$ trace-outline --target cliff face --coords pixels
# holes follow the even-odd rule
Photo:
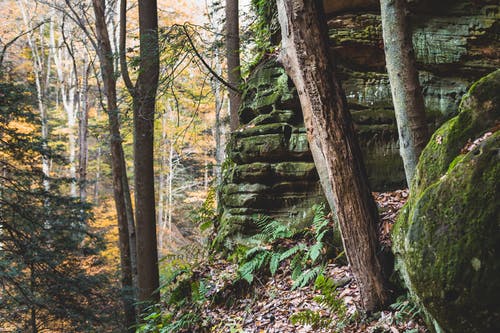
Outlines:
[[[277,64],[274,58],[258,66],[247,82],[240,110],[241,128],[232,134],[227,149],[228,155],[223,175],[223,184],[220,197],[222,210],[218,239],[223,240],[236,238],[244,242],[245,236],[254,233],[257,228],[255,224],[259,214],[272,217],[292,226],[306,225],[312,221],[312,205],[324,201],[317,174],[308,145],[299,102],[295,89],[282,67]]]
[[[422,1],[411,1],[413,37],[414,46],[430,125],[434,129],[445,120],[456,114],[460,100],[472,82],[500,67],[500,7],[496,1]],[[404,173],[398,151],[397,134],[393,112],[390,88],[386,72],[380,18],[373,1],[351,1],[351,7],[340,7],[342,0],[337,5],[337,12],[330,13],[330,18],[328,22],[332,53],[336,60],[348,102],[364,146],[365,162],[369,171],[372,185],[375,189],[385,189],[404,184]],[[333,2],[326,0],[326,8],[332,8],[328,3]],[[350,9],[356,12],[345,12]]]
[[[281,68],[272,60],[257,67],[249,79],[240,113],[242,128],[233,134],[228,150],[229,161],[226,166],[223,191],[221,196],[222,210],[220,237],[240,234],[244,236],[254,231],[254,214],[269,215],[290,224],[307,223],[311,204],[323,200],[307,143],[296,92]],[[398,152],[397,131],[393,112],[389,82],[386,73],[378,2],[371,0],[334,1],[326,0],[325,7],[327,11],[331,48],[361,143],[371,185],[373,190],[386,190],[404,186],[404,169]],[[433,129],[457,113],[460,99],[474,81],[500,67],[500,6],[497,1],[485,0],[411,0],[414,49],[416,53],[429,123]]]

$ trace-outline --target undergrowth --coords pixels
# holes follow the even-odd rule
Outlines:
[[[260,217],[258,224],[260,232],[252,237],[249,243],[255,245],[249,248],[237,247],[232,256],[238,260],[237,276],[217,277],[226,281],[233,294],[238,290],[242,291],[241,285],[245,281],[250,285],[258,274],[262,276],[268,274],[275,275],[281,266],[285,273],[287,266],[294,282],[292,288],[302,287],[315,280],[319,288],[324,286],[320,283],[324,266],[329,259],[341,256],[338,249],[333,246],[333,223],[326,215],[324,205],[318,205],[314,208],[314,217],[311,228],[301,231],[293,230],[281,223],[266,217]],[[202,250],[188,247],[176,254],[164,257],[161,262],[161,273],[162,279],[161,290],[162,300],[145,311],[142,324],[138,326],[137,333],[192,332],[208,332],[213,324],[210,318],[205,318],[200,315],[203,309],[220,301],[228,295],[218,287],[214,287],[209,277],[202,274],[201,265],[210,265],[210,258],[207,262],[207,252]],[[211,205],[207,210],[203,220],[211,220]],[[237,322],[231,327],[236,333],[239,329]]]
[[[313,206],[314,215],[312,229],[305,232],[292,230],[288,226],[267,217],[260,217],[257,222],[260,232],[249,240],[256,245],[246,250],[239,267],[240,278],[251,284],[256,274],[263,274],[269,272],[273,277],[282,263],[288,260],[293,282],[292,289],[303,287],[311,282],[322,273],[327,259],[331,258],[332,250],[337,252],[332,243],[332,234],[333,226],[331,220],[326,216],[324,204]],[[300,242],[295,241],[294,237],[299,235]]]
[[[202,248],[190,246],[180,250],[179,254],[169,255],[160,260],[160,268],[161,284],[160,289],[162,297],[160,304],[156,304],[146,309],[142,319],[143,323],[138,326],[136,332],[141,333],[200,332],[203,332],[204,320],[199,314],[201,309],[209,303],[209,294],[207,285],[204,279],[196,275],[197,269],[201,264],[206,252]]]
[[[347,308],[342,299],[341,300],[338,296],[337,286],[333,279],[327,278],[322,275],[318,275],[315,282],[315,287],[320,293],[320,295],[314,297],[314,301],[328,310],[331,314],[335,314],[335,316],[325,316],[319,311],[315,311],[308,309],[294,314],[290,317],[290,321],[294,324],[309,325],[315,329],[328,329],[334,332],[339,332],[343,330],[347,324],[356,319],[357,312],[353,315],[347,315]]]

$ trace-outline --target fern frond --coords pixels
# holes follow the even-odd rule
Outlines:
[[[314,205],[313,208],[314,216],[313,221],[313,225],[316,231],[316,232],[320,231],[328,225],[329,221],[326,217],[325,209],[325,205],[323,202],[322,204]]]
[[[253,282],[254,274],[262,268],[269,260],[271,255],[269,251],[263,251],[265,252],[260,252],[255,255],[251,260],[245,263],[239,267],[238,271],[240,275],[240,278],[246,280],[250,284]]]
[[[279,266],[280,261],[281,262],[280,257],[281,259],[281,253],[277,252],[273,252],[270,259],[270,263],[269,266],[271,275],[274,276]]]
[[[309,325],[313,327],[313,329],[328,328],[332,326],[332,319],[323,317],[318,311],[314,311],[308,309],[294,314],[290,317],[290,321],[295,325],[299,324],[300,325]]]
[[[319,234],[317,231],[316,238],[315,236],[317,242],[321,242],[328,231],[329,231],[327,227],[326,229],[319,232]]]
[[[283,252],[280,257],[280,261],[287,259],[298,252],[303,250],[305,249],[305,245],[303,243],[299,243],[299,244]]]
[[[286,225],[278,221],[274,220],[267,216],[260,215],[256,217],[256,224],[261,232],[251,237],[259,240],[263,242],[272,242],[279,239],[292,237],[293,231]]]
[[[308,252],[310,258],[311,258],[313,264],[320,256],[324,245],[322,242],[317,242],[317,243],[311,246]]]
[[[266,248],[262,246],[257,246],[252,248],[251,248],[246,251],[245,254],[245,259],[249,260],[250,259],[257,254],[262,252],[267,251],[267,248]]]
[[[269,216],[263,215],[258,215],[254,218],[256,218],[256,221],[255,222],[259,229],[263,231],[266,227],[268,225],[272,222],[272,220]]]
[[[321,274],[323,270],[323,266],[318,266],[311,269],[309,269],[301,273],[295,280],[292,286],[292,290],[294,290],[297,288],[301,288],[307,285],[308,284],[319,275]]]
[[[302,256],[301,253],[297,253],[290,262],[290,268],[292,272],[291,276],[292,280],[295,280],[301,275],[304,268],[304,258],[308,259],[307,258],[306,256]]]

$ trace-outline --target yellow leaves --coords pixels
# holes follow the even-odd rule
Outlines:
[[[102,255],[106,261],[107,265],[116,269],[119,267],[118,231],[116,211],[114,206],[114,202],[112,198],[108,198],[98,206],[93,209],[94,216],[96,217],[92,225],[93,229],[103,234],[106,246],[106,248],[102,253]]]
[[[33,124],[25,123],[27,122],[17,121],[12,121],[8,124],[7,124],[6,128],[13,130],[21,134],[30,134],[34,132],[35,132],[36,128]]]

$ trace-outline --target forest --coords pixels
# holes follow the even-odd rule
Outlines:
[[[337,332],[343,333],[500,333],[500,3],[491,0],[0,0],[0,332],[53,333],[92,332],[163,333],[218,332],[239,333]]]

